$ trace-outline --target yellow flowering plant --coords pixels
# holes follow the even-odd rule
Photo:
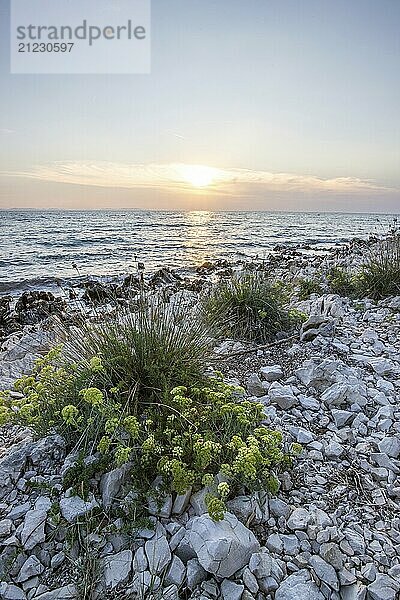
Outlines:
[[[97,452],[103,469],[131,463],[132,482],[144,495],[148,494],[155,477],[161,476],[165,491],[183,495],[189,488],[198,489],[204,486],[208,488],[206,503],[210,514],[216,520],[223,518],[226,501],[241,488],[252,490],[270,489],[275,492],[277,487],[276,472],[290,465],[299,448],[285,449],[282,435],[263,426],[263,408],[261,404],[243,399],[243,389],[225,384],[221,373],[197,386],[179,386],[163,392],[159,399],[143,405],[127,402],[130,393],[121,386],[108,385],[100,357],[94,356],[83,366],[69,365],[60,360],[61,346],[37,362],[33,374],[20,378],[15,387],[19,394],[0,393],[0,422],[19,422],[30,427],[40,436],[56,430],[64,436],[70,449],[80,443],[83,453]],[[87,489],[88,482],[81,481],[81,489]],[[83,477],[87,475],[87,469],[82,469]]]

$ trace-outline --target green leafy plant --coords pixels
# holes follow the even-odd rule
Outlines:
[[[203,300],[203,314],[206,322],[218,326],[222,333],[236,339],[243,339],[263,343],[269,340],[278,332],[292,327],[295,323],[285,308],[287,297],[283,283],[273,282],[262,271],[254,273],[248,273],[221,280]]]
[[[158,467],[176,492],[183,493],[189,486],[201,484],[221,472],[230,481],[232,486],[245,485],[250,488],[261,489],[265,484],[272,470],[289,458],[283,452],[282,434],[261,426],[263,415],[263,405],[245,400],[238,402],[234,394],[238,392],[235,387],[227,385],[219,378],[213,378],[207,387],[188,389],[184,387],[175,388],[171,393],[170,405],[174,410],[173,415],[168,410],[165,424],[158,420],[157,426],[150,434],[152,449],[145,460],[154,461],[159,453]]]
[[[20,379],[15,386],[24,394],[20,399],[7,398],[9,414],[12,419],[30,426],[42,433],[45,429],[58,431],[82,448],[81,455],[65,477],[64,484],[84,497],[88,496],[94,475],[130,461],[133,485],[145,496],[149,495],[155,476],[161,476],[164,490],[181,494],[191,487],[212,486],[208,503],[213,518],[221,518],[223,503],[230,493],[244,486],[248,489],[274,489],[275,472],[291,464],[292,453],[284,451],[282,435],[263,426],[263,405],[240,399],[243,389],[224,384],[221,374],[202,382],[200,386],[177,386],[166,396],[123,406],[120,402],[112,399],[113,394],[106,386],[101,389],[92,385],[93,371],[97,374],[103,370],[101,359],[96,355],[89,360],[85,379],[83,372],[76,364],[63,370],[52,364],[60,354],[60,348],[39,361],[33,375]],[[214,486],[215,477],[222,473],[228,483]],[[95,454],[95,460],[85,461],[87,454]]]
[[[338,295],[352,298],[357,297],[359,286],[358,276],[350,273],[348,270],[337,267],[333,267],[327,275],[328,284],[331,292]]]
[[[311,294],[315,294],[322,295],[323,293],[323,289],[321,285],[316,281],[312,279],[304,278],[300,278],[298,281],[298,296],[300,300],[305,300],[309,298]]]
[[[57,346],[44,357],[37,360],[32,374],[21,377],[15,384],[15,389],[22,397],[16,398],[6,392],[0,394],[0,405],[3,421],[20,423],[31,428],[39,438],[53,431],[57,431],[66,438],[69,448],[76,444],[89,451],[94,448],[97,440],[109,421],[116,415],[123,419],[124,411],[117,395],[106,388],[102,390],[92,386],[94,379],[98,377],[100,359],[96,357],[79,365],[65,362],[62,356],[62,346]]]
[[[309,318],[308,314],[295,308],[290,308],[288,311],[288,315],[292,323],[301,323],[305,322]]]

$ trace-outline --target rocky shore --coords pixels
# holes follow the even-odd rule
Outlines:
[[[321,273],[331,266],[355,266],[361,262],[364,244],[357,242],[321,256],[306,255],[298,250],[281,251],[263,263],[247,265],[247,269],[261,268],[288,282],[300,277],[318,278],[322,291],[305,300],[293,297],[290,305],[308,315],[299,336],[282,336],[270,347],[257,347],[227,339],[215,346],[219,369],[227,379],[245,387],[246,397],[264,404],[265,425],[283,432],[286,440],[298,443],[304,447],[294,468],[280,474],[280,488],[275,497],[262,492],[230,499],[224,520],[215,523],[206,512],[205,489],[164,497],[160,506],[148,501],[152,525],[139,528],[134,536],[126,534],[117,518],[106,531],[86,534],[86,524],[94,509],[124,503],[124,483],[129,479],[131,464],[112,470],[91,483],[95,492],[86,501],[64,489],[63,480],[76,456],[66,455],[65,441],[56,434],[35,442],[29,432],[10,425],[0,429],[0,598],[6,600],[63,600],[78,598],[99,598],[265,600],[396,600],[400,594],[400,295],[375,302],[366,298],[356,301],[329,293]],[[69,300],[38,292],[18,298],[0,298],[1,353],[0,358],[0,389],[9,389],[15,379],[32,368],[35,358],[55,340],[51,317],[68,320],[84,307],[89,317],[94,303],[102,311],[112,296],[124,302],[127,290],[141,282],[132,275],[129,281],[111,289],[102,284],[87,284]],[[175,294],[186,294],[193,302],[211,279],[240,269],[242,265],[208,263],[199,268],[195,277],[185,278],[165,269],[145,281],[146,288],[172,299]],[[78,553],[77,535],[85,536],[86,554]],[[88,571],[91,575],[90,592],[85,585]]]

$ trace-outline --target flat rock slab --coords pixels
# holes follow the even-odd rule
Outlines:
[[[62,498],[60,502],[60,510],[62,515],[69,523],[73,523],[80,517],[85,515],[95,508],[99,506],[95,498],[88,502],[77,496],[71,496],[66,498]]]
[[[36,597],[35,596],[35,600],[74,600],[78,598],[78,593],[75,584],[70,584],[65,586],[46,592]]]

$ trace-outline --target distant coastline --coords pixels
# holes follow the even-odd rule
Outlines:
[[[308,210],[289,211],[283,210],[282,211],[265,209],[261,210],[257,209],[252,210],[244,209],[224,209],[212,210],[200,209],[196,210],[188,209],[183,210],[177,209],[148,209],[135,207],[105,208],[65,208],[50,207],[46,208],[28,207],[21,208],[15,207],[8,208],[0,207],[0,212],[58,212],[62,213],[69,212],[75,213],[84,212],[92,213],[101,212],[132,212],[155,213],[197,213],[195,212],[204,213],[214,212],[217,213],[250,213],[273,214],[298,214],[321,215],[358,215],[385,216],[400,217],[400,210],[397,212],[390,212],[384,211],[380,212],[362,211],[334,211],[316,210],[312,211]]]

